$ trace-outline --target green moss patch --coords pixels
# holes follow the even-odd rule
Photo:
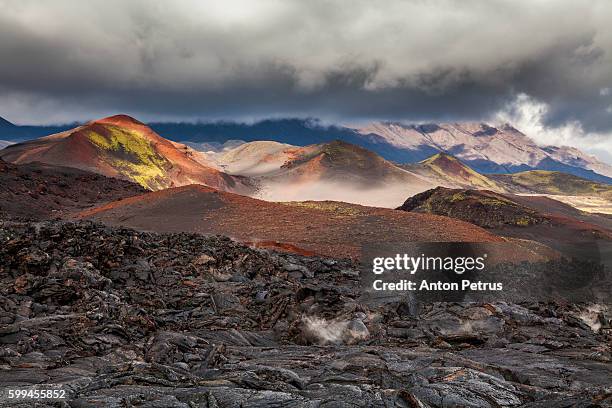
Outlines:
[[[121,174],[148,189],[153,190],[168,187],[169,183],[165,172],[172,166],[169,161],[157,153],[151,142],[145,138],[138,132],[112,125],[104,125],[101,131],[91,130],[87,131],[86,136],[101,152],[104,160]]]

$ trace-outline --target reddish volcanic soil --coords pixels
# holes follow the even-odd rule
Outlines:
[[[362,245],[377,242],[432,242],[451,241],[474,242],[504,242],[503,238],[494,235],[477,226],[445,217],[335,202],[272,203],[196,185],[192,185],[140,195],[82,212],[76,217],[97,220],[113,225],[120,225],[148,231],[167,232],[194,232],[208,234],[222,234],[257,246],[310,254],[315,253],[329,256],[359,258]],[[517,245],[517,254],[507,254],[506,258],[541,259],[530,250],[528,255]]]
[[[97,205],[135,195],[142,194],[145,190],[141,187],[131,182],[109,178],[101,175],[72,168],[54,166],[38,163],[15,165],[4,162],[0,158],[0,215],[12,218],[44,219],[49,218],[59,218],[67,214]]]

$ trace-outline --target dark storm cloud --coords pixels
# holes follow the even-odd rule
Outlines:
[[[0,1],[0,115],[19,122],[53,122],[90,118],[114,112],[127,112],[143,119],[244,119],[275,116],[315,116],[337,121],[380,119],[426,121],[487,119],[510,106],[523,93],[546,105],[545,125],[561,126],[568,121],[578,121],[585,132],[609,132],[612,128],[612,96],[604,90],[612,87],[612,30],[606,16],[612,15],[612,3],[605,0],[588,2],[572,1],[451,0],[370,2],[362,1],[142,1]]]

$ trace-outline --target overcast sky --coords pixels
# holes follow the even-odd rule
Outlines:
[[[511,120],[528,128],[540,142],[588,143],[592,151],[612,151],[612,0],[532,0],[332,1],[304,0],[111,1],[55,1],[0,0],[0,116],[17,123],[53,123],[89,119],[120,112],[131,114],[142,120],[255,119],[266,117],[307,116],[340,123],[379,120],[418,121]]]

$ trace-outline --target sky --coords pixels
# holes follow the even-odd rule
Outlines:
[[[51,124],[86,120],[123,112],[144,121],[253,120],[277,117],[313,117],[337,124],[385,120],[412,122],[472,121],[509,122],[542,144],[566,144],[580,147],[612,162],[612,1],[606,0],[391,0],[384,1],[262,0],[125,0],[55,1],[0,0],[0,116],[20,124]]]

